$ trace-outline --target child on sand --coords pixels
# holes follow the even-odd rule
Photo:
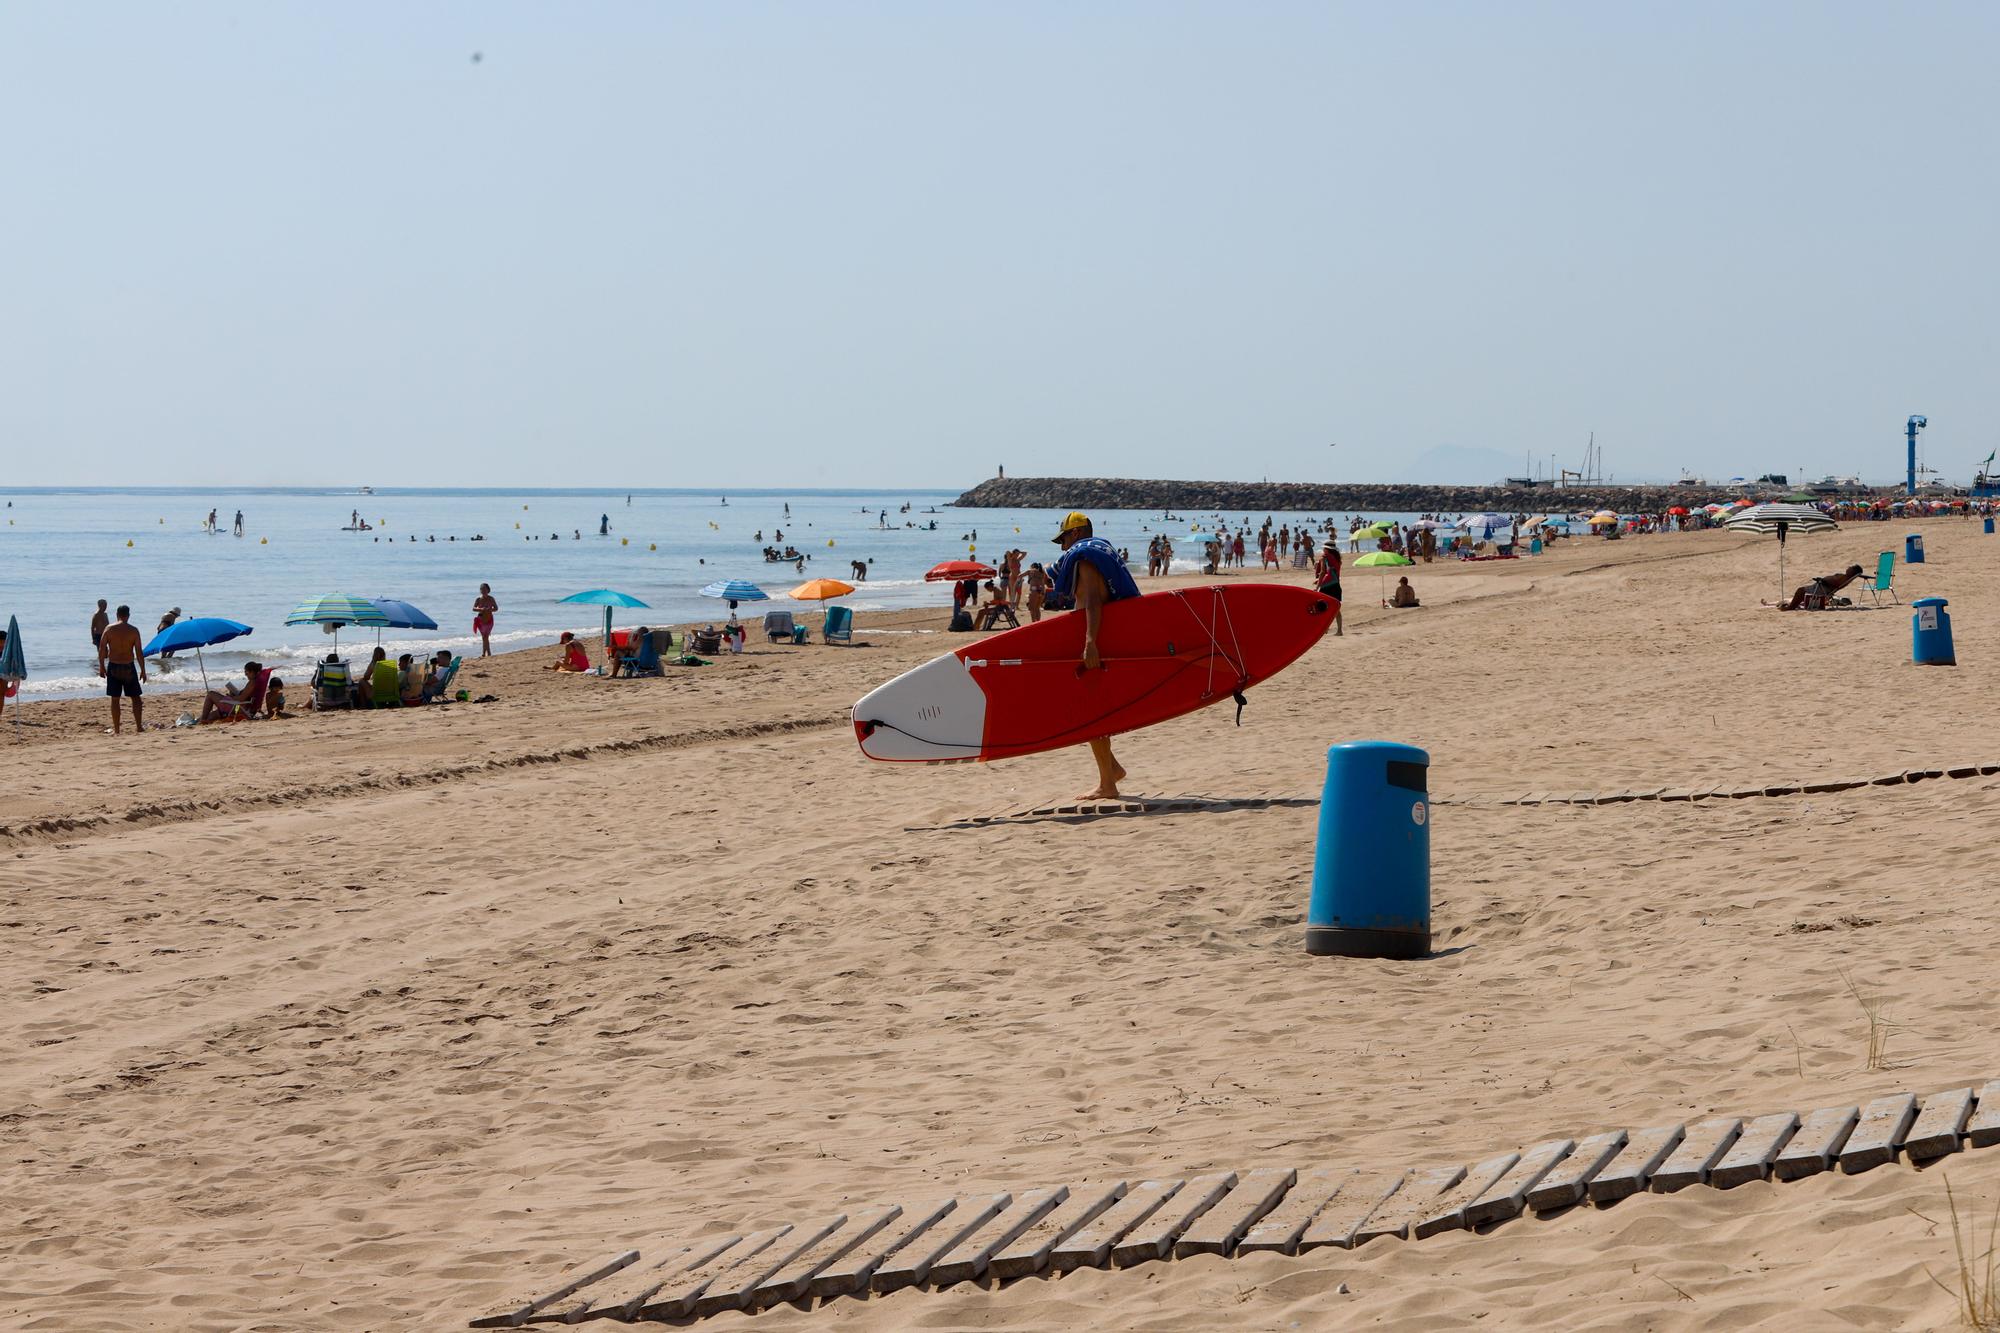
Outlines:
[[[265,699],[265,713],[267,718],[274,719],[290,716],[285,710],[284,683],[281,678],[273,676],[267,683]]]

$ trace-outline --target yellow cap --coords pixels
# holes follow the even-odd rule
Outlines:
[[[1092,527],[1091,521],[1088,516],[1078,511],[1072,511],[1062,520],[1057,538],[1053,539],[1059,545],[1063,535],[1080,528],[1087,529]]]

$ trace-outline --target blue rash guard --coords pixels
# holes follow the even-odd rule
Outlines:
[[[1140,596],[1139,590],[1128,569],[1107,540],[1091,537],[1078,541],[1062,554],[1050,572],[1051,584],[1043,605],[1055,611],[1074,608],[1076,571],[1080,563],[1089,562],[1105,581],[1110,602]]]

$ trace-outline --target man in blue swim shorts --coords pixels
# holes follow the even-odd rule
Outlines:
[[[1102,669],[1099,640],[1103,607],[1111,602],[1139,596],[1137,585],[1109,541],[1095,537],[1090,519],[1079,511],[1067,514],[1054,541],[1064,550],[1051,571],[1047,605],[1054,609],[1073,608],[1086,618],[1082,666],[1087,671]],[[1114,758],[1108,736],[1088,741],[1097,768],[1098,786],[1081,799],[1119,799],[1118,783],[1128,775]]]

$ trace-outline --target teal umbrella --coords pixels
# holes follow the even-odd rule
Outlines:
[[[613,608],[630,608],[649,609],[648,604],[637,598],[615,590],[599,588],[571,595],[560,600],[565,603],[599,605],[604,607],[604,641],[608,650],[610,641]]]
[[[302,601],[286,618],[285,625],[318,624],[331,628],[337,649],[337,629],[344,624],[379,628],[389,626],[391,622],[388,616],[368,598],[334,593]]]

